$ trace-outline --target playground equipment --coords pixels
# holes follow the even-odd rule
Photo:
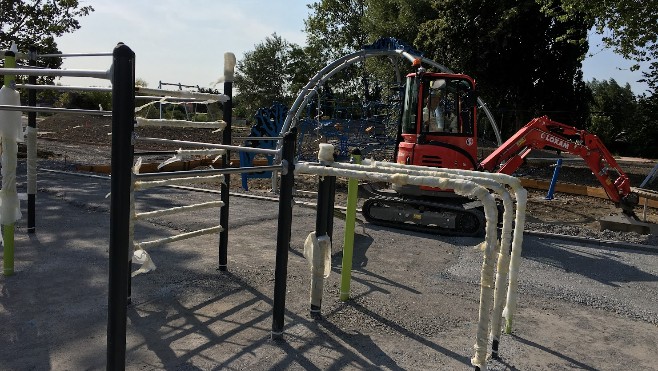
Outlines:
[[[321,148],[319,152],[320,163],[306,163],[298,162],[295,166],[295,172],[320,176],[318,195],[318,211],[315,231],[306,239],[305,256],[312,262],[311,301],[311,315],[316,316],[320,313],[322,297],[322,283],[327,267],[327,250],[330,246],[331,231],[328,222],[331,212],[331,178],[338,176],[370,181],[380,181],[403,185],[408,184],[455,189],[457,193],[478,199],[484,205],[487,232],[482,248],[484,256],[481,278],[480,310],[476,340],[476,351],[472,361],[477,369],[486,369],[488,334],[492,337],[492,356],[497,358],[503,308],[507,322],[506,331],[510,332],[516,304],[516,290],[525,215],[526,193],[516,178],[502,174],[485,174],[474,171],[441,169],[433,170],[420,166],[409,166],[365,160],[363,165],[338,163],[333,161],[333,150]],[[497,206],[490,189],[503,200],[504,212],[500,245],[496,242]],[[344,257],[342,270],[341,297],[344,301],[349,295],[349,275],[351,256]],[[512,190],[517,203],[515,215],[512,197],[506,187]],[[494,279],[495,264],[499,268]],[[505,285],[509,273],[509,285]]]
[[[486,369],[487,330],[491,321],[492,355],[497,357],[502,314],[505,306],[506,332],[510,332],[516,303],[516,288],[523,233],[526,194],[518,179],[502,174],[486,174],[460,169],[432,169],[427,167],[366,161],[361,165],[352,165],[333,162],[333,157],[320,155],[320,164],[296,163],[295,172],[315,174],[324,177],[319,181],[318,202],[318,217],[315,235],[308,238],[308,246],[305,251],[320,250],[308,253],[313,273],[311,300],[311,315],[319,314],[321,297],[318,291],[321,286],[317,281],[322,279],[325,268],[323,264],[327,244],[325,235],[331,236],[330,220],[331,200],[331,178],[337,176],[372,181],[383,181],[401,186],[408,185],[454,189],[463,195],[474,196],[484,205],[485,217],[485,242],[483,248],[485,257],[483,265],[481,281],[480,312],[475,355],[471,361],[477,369]],[[319,71],[300,92],[288,114],[281,133],[285,133],[291,128],[306,125],[300,118],[302,110],[313,100],[327,80],[342,70],[369,57],[395,57],[412,62],[416,60],[430,65],[445,73],[455,74],[447,68],[424,57],[418,52],[392,38],[385,38],[361,50],[338,59]],[[504,210],[502,239],[500,248],[496,247],[494,234],[497,221],[496,205],[487,189],[499,194],[503,201]],[[502,141],[494,119],[485,104],[479,98],[475,99],[488,119],[500,145]],[[341,298],[348,296],[349,281],[344,272],[341,287]],[[499,253],[496,289],[493,290],[494,258]],[[505,187],[510,187],[517,202],[516,213],[513,212],[511,197]],[[489,310],[493,307],[493,314],[489,322]],[[516,215],[516,220],[512,224],[512,215]],[[351,268],[344,265],[343,272]],[[402,81],[398,72],[397,81]],[[509,279],[509,286],[503,283]],[[343,262],[350,262],[348,257]]]

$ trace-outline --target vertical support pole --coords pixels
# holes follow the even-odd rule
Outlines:
[[[3,254],[3,275],[10,276],[14,274],[14,260],[15,214],[18,207],[18,197],[16,187],[17,137],[16,129],[20,127],[20,123],[21,117],[19,112],[9,112],[10,116],[4,118],[11,122],[4,123],[7,128],[3,129],[2,136],[2,196],[1,194],[2,204],[0,211],[2,218]],[[15,76],[11,75],[5,75],[3,89],[8,94],[3,94],[2,100],[1,104],[20,105],[20,99],[15,89]],[[15,45],[12,44],[11,50],[6,51],[4,61],[4,68],[16,68],[15,49]]]
[[[293,127],[289,132],[284,135],[282,151],[282,157],[283,169],[281,173],[281,187],[279,195],[279,210],[277,234],[276,259],[273,304],[273,319],[271,337],[273,339],[281,339],[283,335],[287,273],[288,256],[288,252],[290,245],[292,217],[294,178],[294,161],[296,150],[297,127]]]
[[[329,178],[329,192],[328,199],[329,197],[328,203],[329,201],[327,213],[328,214],[327,221],[327,234],[333,242],[334,213],[335,203],[336,181],[337,179],[334,175]]]
[[[317,238],[328,235],[329,219],[333,219],[333,214],[330,214],[332,201],[331,198],[331,179],[336,177],[325,176],[320,178],[318,186],[317,206],[316,215],[316,225],[315,229]],[[316,278],[316,275],[312,275],[312,281],[311,283],[312,291],[322,292],[324,279],[322,276]],[[321,301],[320,301],[310,305],[310,313],[311,317],[316,318],[321,315]]]
[[[558,157],[555,167],[553,176],[550,183],[548,192],[546,197],[544,198],[547,200],[552,200],[554,197],[554,191],[555,187],[558,177],[562,163],[562,159]]]
[[[224,182],[220,185],[221,195],[221,200],[224,204],[220,210],[220,225],[222,228],[219,238],[218,261],[219,259],[218,269],[221,271],[226,271],[228,258],[229,204],[230,174],[224,174]],[[232,145],[232,92],[234,76],[235,56],[233,53],[225,53],[224,58],[224,94],[230,98],[223,104],[223,120],[227,123],[222,135],[222,143],[228,145]],[[226,151],[225,155],[222,156],[222,168],[228,168],[230,159],[230,152]]]
[[[351,279],[351,273],[353,258],[354,238],[355,228],[356,212],[358,197],[358,180],[351,178],[348,181],[348,196],[347,200],[345,226],[343,251],[342,260],[340,293],[340,300],[345,301],[349,300]],[[361,152],[356,148],[352,153],[352,162],[356,164],[361,164]]]
[[[36,228],[35,221],[36,217],[35,213],[36,203],[36,188],[37,176],[36,172],[37,150],[37,138],[36,112],[28,112],[27,147],[27,195],[28,199],[27,214],[27,233],[31,234],[36,232]],[[33,107],[36,106],[37,91],[34,89],[28,89],[28,105]],[[36,47],[32,45],[29,49],[29,66],[33,67],[36,66]],[[28,76],[28,83],[35,85],[37,82],[37,76]]]
[[[132,179],[133,147],[135,93],[134,89],[135,79],[135,53],[127,46],[120,42],[113,51],[112,104],[111,191],[110,214],[109,278],[107,340],[107,370],[120,370],[125,369],[127,306],[129,266],[129,257],[130,235],[129,231],[130,217],[130,191]]]

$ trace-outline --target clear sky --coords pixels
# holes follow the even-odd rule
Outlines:
[[[95,9],[91,14],[80,19],[81,29],[57,39],[58,47],[63,53],[110,52],[119,40],[131,47],[136,53],[136,77],[146,80],[149,87],[157,87],[159,81],[209,87],[223,74],[223,56],[225,52],[234,52],[239,61],[244,52],[252,50],[268,36],[275,32],[288,41],[301,45],[305,44],[304,22],[310,12],[306,5],[311,0],[197,0],[193,1],[155,0],[126,0],[84,1],[80,3],[92,5]],[[592,32],[590,38],[590,51],[593,55],[585,60],[583,67],[585,79],[605,80],[613,78],[621,85],[629,82],[636,94],[644,93],[646,85],[635,82],[641,78],[641,73],[628,70],[632,63],[623,59],[600,45],[600,37]],[[112,60],[108,57],[67,58],[62,68],[81,69],[107,69]],[[62,81],[66,84],[108,86],[104,81],[78,81],[67,79]]]

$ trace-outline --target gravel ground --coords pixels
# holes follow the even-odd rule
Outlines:
[[[616,232],[607,230],[601,231],[598,223],[598,219],[605,216],[620,213],[610,201],[584,196],[557,194],[555,199],[551,201],[544,200],[545,191],[529,190],[528,217],[526,223],[526,230],[561,235],[580,237],[586,239],[592,239],[658,246],[658,238],[655,234],[643,235],[631,232]],[[103,164],[109,164],[109,147],[85,144],[74,144],[57,141],[40,139],[39,146],[48,158],[39,160],[39,168],[67,171],[77,171],[76,165]],[[251,179],[250,184],[250,193],[268,196],[275,196],[269,191],[272,182],[268,179]],[[317,187],[315,178],[298,177],[296,181],[298,188],[310,191],[316,191]],[[346,198],[346,186],[343,182],[339,181],[336,201],[337,205],[345,206]],[[234,193],[246,193],[240,186],[240,181],[238,177],[234,177],[230,187]],[[649,221],[658,222],[658,210],[649,208]],[[305,201],[313,202],[313,194],[304,196],[300,194],[299,198]],[[164,161],[166,157],[148,159],[153,162]],[[641,215],[642,211],[639,207],[636,214]]]
[[[127,369],[142,370],[170,369],[185,370],[228,369],[242,370],[371,369],[408,370],[435,369],[454,370],[469,369],[478,311],[482,257],[478,239],[434,236],[387,229],[360,222],[357,228],[350,301],[339,301],[342,243],[335,241],[332,251],[332,275],[326,280],[321,321],[308,318],[309,267],[302,256],[303,241],[314,226],[314,210],[295,206],[295,220],[289,252],[285,343],[269,342],[274,259],[272,233],[276,228],[276,208],[261,201],[239,198],[231,203],[229,273],[216,272],[217,236],[202,236],[191,242],[172,243],[150,252],[159,269],[133,279],[133,303],[129,312]],[[615,210],[606,200],[561,194],[551,202],[542,201],[544,192],[530,192],[527,229],[587,237],[589,244],[530,233],[525,234],[519,286],[520,299],[513,334],[501,339],[501,360],[487,362],[490,370],[594,370],[655,369],[658,316],[654,300],[658,293],[658,257],[655,236],[602,232],[595,228],[596,218]],[[17,276],[0,279],[0,369],[104,369],[108,212],[106,195],[109,187],[107,180],[80,181],[69,175],[45,172],[39,176],[40,221],[45,225],[34,239],[17,227]],[[68,131],[56,141],[40,138],[41,168],[74,171],[76,164],[108,164],[107,127],[89,137],[82,121],[59,127]],[[212,211],[203,211],[186,220],[172,216],[140,222],[137,233],[147,239],[203,227],[217,217]],[[179,206],[208,199],[204,193],[169,189],[148,191],[138,202],[138,208]],[[620,244],[592,244],[592,239],[610,239],[644,244],[643,248],[627,248]],[[254,181],[253,194],[266,194],[267,181]],[[582,178],[582,170],[564,171],[565,180]],[[300,177],[297,184],[313,191],[314,181]],[[343,236],[343,229],[337,217],[335,235]],[[236,178],[231,187],[237,192],[239,184]],[[56,127],[42,127],[56,134]]]

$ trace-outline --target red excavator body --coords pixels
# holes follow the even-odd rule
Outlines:
[[[477,170],[511,174],[519,168],[532,149],[545,149],[574,154],[582,157],[605,189],[610,199],[619,205],[625,213],[632,215],[639,198],[631,190],[629,179],[597,136],[582,130],[541,117],[532,120],[481,162],[477,161],[477,116],[475,81],[471,77],[462,74],[430,73],[420,68],[418,72],[407,75],[401,126],[401,135],[396,151],[396,163],[454,169]],[[450,190],[422,187],[393,185],[395,193],[374,191],[375,197],[368,199],[361,210],[366,219],[376,224],[442,234],[479,235],[484,231],[484,217],[479,209],[463,209],[464,199],[457,196]]]

